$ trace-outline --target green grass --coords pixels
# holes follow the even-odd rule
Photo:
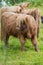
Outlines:
[[[0,41],[0,65],[43,65],[43,24],[41,24],[40,28],[40,32],[38,40],[38,46],[39,52],[35,52],[34,48],[30,40],[26,40],[25,46],[26,50],[25,52],[21,51],[21,47],[19,39],[13,38],[15,37],[10,37],[9,42],[8,40],[9,44],[9,46],[10,47],[6,48],[4,43]],[[43,8],[42,10],[43,7],[41,7],[37,6],[39,7],[41,11],[41,15],[43,15]]]

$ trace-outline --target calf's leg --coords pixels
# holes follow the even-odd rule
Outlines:
[[[20,35],[20,37],[21,47],[22,51],[25,51],[25,45],[24,47],[25,43],[25,40],[23,36],[24,35]]]
[[[8,46],[8,42],[9,36],[4,35],[4,41],[6,48]]]
[[[34,46],[35,51],[38,51],[37,44],[37,36],[33,36],[32,38],[32,42]]]

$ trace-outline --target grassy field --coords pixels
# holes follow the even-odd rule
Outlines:
[[[9,41],[9,46],[10,47],[6,48],[4,43],[0,41],[0,65],[43,65],[43,24],[41,24],[40,28],[40,32],[38,40],[38,46],[39,52],[35,52],[34,49],[34,48],[30,40],[26,40],[25,46],[26,50],[25,52],[21,51],[20,41],[17,39],[13,37],[10,37],[8,43]],[[39,7],[41,11],[41,15],[43,15],[43,6]]]

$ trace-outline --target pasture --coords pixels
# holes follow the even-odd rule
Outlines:
[[[30,40],[27,39],[25,43],[26,52],[25,50],[25,52],[21,51],[21,47],[19,39],[12,37],[10,37],[8,43],[9,41],[9,45],[8,48],[6,48],[4,43],[0,41],[0,65],[43,65],[43,24],[41,24],[40,27],[40,32],[38,40],[38,47],[39,51],[37,52],[35,52],[34,48]],[[43,14],[43,6],[40,7],[38,6],[40,10],[41,14],[42,16]]]

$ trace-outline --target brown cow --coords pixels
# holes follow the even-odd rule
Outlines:
[[[28,15],[31,15],[35,18],[37,26],[37,38],[39,36],[40,24],[40,12],[38,8],[34,8],[36,9],[25,9],[20,12]]]
[[[28,8],[29,3],[23,3],[18,6],[6,7],[2,8],[1,11],[1,15],[5,12],[9,11],[9,12],[13,11],[12,12],[20,13],[24,13],[30,15],[31,15],[35,18],[37,26],[37,38],[39,36],[40,24],[40,12],[38,8],[32,9],[26,9],[27,6]]]
[[[38,52],[37,45],[37,28],[34,17],[33,17],[30,15],[23,14],[19,14],[11,12],[5,12],[2,16],[1,20],[2,26],[2,37],[6,45],[8,45],[8,39],[10,35],[12,35],[20,39],[21,45],[22,50],[24,50],[24,45],[27,37],[29,39],[30,38],[34,46],[36,52],[37,50]]]

